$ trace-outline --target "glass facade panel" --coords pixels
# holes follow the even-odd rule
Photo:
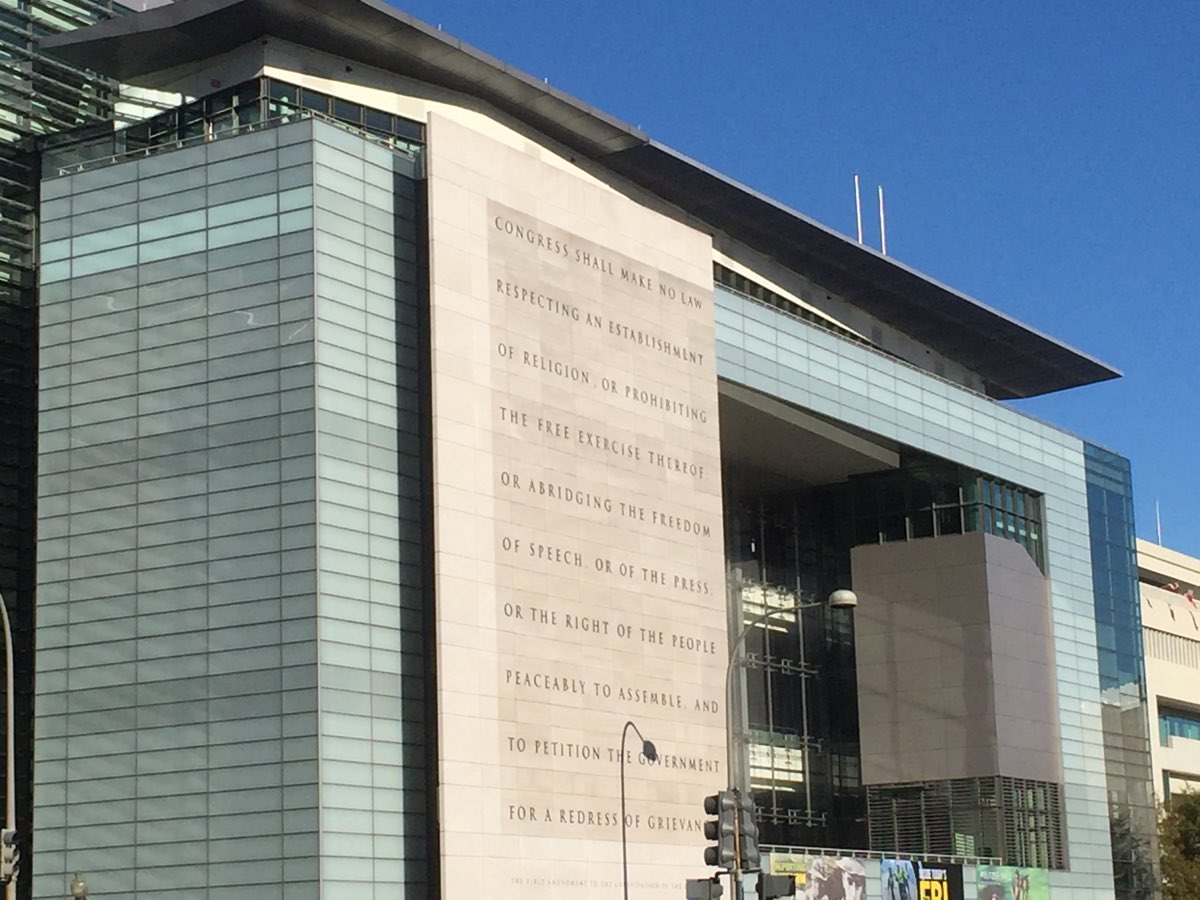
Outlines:
[[[988,475],[997,484],[1019,485],[1040,500],[1041,549],[1050,579],[1063,768],[1062,809],[1070,842],[1067,855],[1069,871],[1051,872],[1051,890],[1102,890],[1111,885],[1113,871],[1104,760],[1097,746],[1083,743],[1102,734],[1099,670],[1093,648],[1097,639],[1084,442],[1009,408],[808,323],[789,311],[764,306],[718,284],[713,296],[717,307],[718,373],[724,380],[776,397],[799,408]],[[867,397],[835,387],[842,358],[864,365],[868,373]],[[753,323],[772,322],[775,331],[773,359],[745,349]],[[971,428],[958,431],[929,424],[941,415],[949,424],[951,408],[958,420],[970,419]],[[964,493],[963,516],[971,516],[986,497]]]
[[[363,859],[378,855],[372,795],[406,817],[388,880],[368,875],[391,890],[422,892],[427,877],[424,785],[424,655],[400,647],[420,647],[426,614],[420,544],[401,541],[398,517],[414,536],[425,531],[424,478],[416,465],[400,476],[397,432],[422,447],[421,426],[397,418],[397,403],[420,407],[415,369],[397,368],[391,349],[373,361],[368,335],[419,346],[420,272],[378,282],[373,314],[345,305],[346,292],[312,297],[314,279],[329,284],[323,265],[365,285],[362,248],[335,218],[313,217],[313,152],[287,154],[298,164],[279,170],[280,156],[324,137],[329,151],[358,161],[359,197],[366,194],[363,172],[390,205],[380,232],[409,259],[419,259],[417,190],[395,191],[395,183],[413,174],[412,160],[324,124],[304,123],[210,144],[186,170],[207,186],[180,202],[142,201],[143,218],[52,245],[43,285],[62,277],[75,297],[41,328],[46,378],[43,450],[62,464],[42,469],[40,514],[46,537],[39,573],[44,607],[69,607],[71,626],[43,645],[38,684],[43,734],[37,790],[46,801],[43,836],[66,834],[65,847],[44,857],[49,867],[82,868],[129,896],[191,886],[202,896],[250,895],[288,874],[290,888],[316,887],[319,819],[340,822],[322,837],[325,859],[361,882]],[[346,682],[354,697],[323,717],[316,716],[317,658],[354,669],[369,660],[375,677],[349,683],[328,666],[330,690]],[[235,91],[162,126],[218,128],[243,120],[243,94]],[[355,531],[317,523],[317,483],[327,507],[354,513]],[[313,257],[313,228],[345,258]],[[133,841],[155,845],[154,866],[132,856]],[[325,626],[317,642],[318,545]],[[280,225],[292,236],[287,258],[280,257]],[[115,166],[135,177],[145,159]],[[77,175],[56,188],[69,202]],[[157,165],[145,179],[176,178]],[[81,699],[104,703],[102,718]],[[66,712],[67,670],[74,707]],[[318,765],[329,791],[317,791]]]
[[[1097,651],[1102,708],[1104,753],[1109,806],[1116,900],[1131,900],[1145,896],[1158,885],[1155,800],[1153,796],[1141,609],[1138,590],[1130,466],[1126,459],[1102,448],[1085,443],[1088,524],[1090,536]]]
[[[135,243],[138,239],[137,226],[133,224],[90,233],[72,239],[71,255],[76,257],[124,246]]]
[[[257,883],[282,866],[284,839],[278,767],[286,752],[281,712],[289,700],[280,676],[313,668],[311,660],[284,658],[280,637],[284,604],[304,595],[284,582],[285,554],[308,548],[311,573],[314,536],[283,527],[279,516],[285,455],[279,432],[279,331],[254,326],[278,320],[267,294],[239,326],[273,338],[256,376],[245,378],[209,365],[220,329],[221,294],[205,290],[206,212],[142,204],[147,221],[74,238],[73,363],[67,377],[79,383],[66,421],[45,420],[82,452],[68,460],[67,514],[71,536],[62,567],[47,563],[38,570],[48,599],[60,584],[73,622],[57,658],[43,657],[43,671],[70,666],[72,701],[90,688],[104,692],[106,731],[98,734],[90,714],[73,712],[52,719],[72,752],[65,774],[74,800],[106,784],[136,757],[138,778],[86,813],[78,803],[48,807],[67,827],[60,865],[87,868],[95,879],[128,895],[188,885],[222,894],[226,886]],[[140,261],[142,284],[114,296],[111,282],[88,287],[86,276]],[[227,832],[254,835],[235,852],[243,867],[208,864],[214,838]],[[251,792],[261,813],[238,815],[211,800],[222,783]],[[316,754],[296,749],[289,778],[296,785],[316,783]],[[218,162],[193,168],[217,184],[240,175],[227,147]],[[155,845],[155,866],[137,866],[119,845],[137,839]],[[38,796],[53,798],[65,785],[62,770],[38,768]],[[38,694],[49,712],[66,685],[39,677]],[[316,833],[316,811],[294,809],[294,831]],[[289,444],[288,454],[316,452],[311,432],[306,443]],[[125,623],[126,642],[115,640],[114,622]],[[258,141],[248,148],[258,166],[264,154]],[[136,175],[138,162],[122,164]]]
[[[858,728],[852,621],[847,612],[817,608],[794,614],[784,610],[850,583],[849,497],[830,488],[771,492],[768,497],[740,490],[738,473],[726,471],[724,476],[726,499],[726,556],[730,569],[730,590],[738,599],[745,625],[772,609],[781,610],[746,635],[749,772],[759,816],[761,842],[780,845],[865,847],[867,843],[865,794],[858,776]]]

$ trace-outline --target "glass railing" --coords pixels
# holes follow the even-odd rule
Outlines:
[[[44,142],[43,177],[63,176],[158,153],[171,151],[308,119],[318,119],[362,137],[414,161],[418,173],[423,169],[424,125],[410,119],[300,88],[274,79],[259,78],[227,88],[119,130],[89,129]]]
[[[93,142],[70,145],[47,150],[44,155],[43,178],[61,177],[127,161],[289,124],[308,119],[317,119],[373,142],[413,160],[417,164],[418,174],[422,171],[423,147],[383,136],[344,122],[331,116],[307,109],[295,109],[284,115],[243,124],[234,124],[219,131],[208,131],[186,137],[175,136],[132,149],[118,150],[110,138],[108,147],[99,146]]]

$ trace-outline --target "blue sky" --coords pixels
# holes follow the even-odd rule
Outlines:
[[[852,173],[859,171],[864,183],[866,241],[878,246],[874,185],[885,185],[890,255],[1124,371],[1124,379],[1021,403],[1023,409],[1127,455],[1133,462],[1138,536],[1155,539],[1155,501],[1160,501],[1164,544],[1200,557],[1200,469],[1193,460],[1200,426],[1196,292],[1200,277],[1200,53],[1200,10],[1187,3],[1031,2],[897,4],[766,0],[670,2],[576,2],[405,0],[403,10],[632,124],[642,126],[652,137],[847,234],[854,233]]]

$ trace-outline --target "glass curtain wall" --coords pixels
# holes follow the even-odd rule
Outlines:
[[[745,641],[749,771],[765,845],[868,847],[866,795],[862,786],[852,612],[827,609],[824,602],[832,591],[851,585],[850,554],[851,546],[983,531],[1023,544],[1040,567],[1043,563],[1041,497],[1035,493],[923,454],[909,453],[900,469],[858,476],[840,484],[812,488],[792,487],[770,491],[742,486],[753,484],[753,477],[738,471],[726,472],[726,549],[730,590],[745,626],[771,609],[780,611],[749,631]],[[797,613],[795,606],[812,603],[815,607]]]
[[[850,523],[848,499],[843,491],[815,489],[778,494],[746,494],[731,502],[726,511],[727,555],[731,590],[746,625],[773,608],[781,611],[750,631],[745,640],[749,774],[758,810],[761,843],[779,845],[866,847],[865,799],[861,785],[856,684],[851,612],[826,609],[823,602],[833,590],[850,585]],[[818,604],[804,611],[786,611],[806,602]]]
[[[35,262],[38,159],[25,145],[28,138],[114,118],[115,83],[44,54],[40,46],[42,37],[90,25],[128,11],[109,0],[0,0],[0,591],[8,604],[14,635],[16,769],[18,829],[25,836],[23,869],[29,871],[32,800],[32,732],[28,725],[33,719],[37,416],[37,308]],[[18,882],[18,897],[29,897],[29,878]],[[0,766],[4,766],[4,726],[0,724]],[[4,785],[0,783],[0,804],[4,799]]]
[[[1131,472],[1128,460],[1103,448],[1085,443],[1086,478],[1104,746],[1115,883],[1117,900],[1152,897],[1158,894],[1155,804],[1153,798],[1143,639],[1136,563]]]

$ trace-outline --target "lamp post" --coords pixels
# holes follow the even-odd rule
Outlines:
[[[85,878],[79,873],[75,873],[70,885],[71,896],[77,900],[85,900],[89,892],[89,887]]]
[[[623,728],[620,751],[620,790],[621,812],[621,833],[623,888],[624,900],[628,900],[629,894],[627,848],[626,799],[625,778],[625,742],[628,731],[631,727],[642,742],[642,755],[651,762],[657,761],[657,752],[653,743],[645,738],[632,720],[626,722]]]
[[[854,609],[858,602],[857,594],[848,589],[839,589],[831,593],[825,602],[820,601],[805,603],[799,602],[791,606],[769,609],[746,624],[730,646],[725,685],[727,724],[727,768],[731,787],[741,791],[745,780],[740,765],[740,756],[737,752],[733,717],[732,686],[732,676],[736,663],[743,658],[744,642],[751,630],[777,615],[801,612],[808,609],[826,606],[836,609]],[[810,777],[806,745],[804,749],[803,765],[806,788]],[[740,860],[736,860],[733,876],[740,897]],[[807,707],[806,694],[803,698]]]
[[[16,831],[15,773],[14,706],[14,669],[12,633],[6,603],[0,593],[0,622],[3,626],[5,650],[6,724],[6,758],[5,789],[6,795],[5,830]],[[15,873],[6,886],[6,900],[16,900],[16,878]]]

